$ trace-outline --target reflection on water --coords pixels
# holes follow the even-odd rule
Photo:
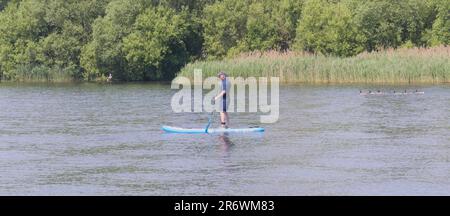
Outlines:
[[[218,136],[218,137],[221,144],[221,147],[224,153],[228,153],[234,145],[232,141],[230,140],[229,133],[223,133]]]
[[[259,120],[260,113],[229,113],[234,127],[263,126],[267,132],[244,134],[164,134],[160,128],[162,124],[190,128],[203,127],[208,120],[208,113],[173,113],[170,108],[170,99],[174,92],[167,84],[149,84],[99,85],[93,84],[63,85],[32,85],[0,83],[0,195],[450,195],[450,163],[450,86],[297,86],[291,85],[280,87],[280,120],[275,124],[260,125]],[[398,94],[360,95],[360,89],[378,89],[382,92],[423,91],[425,94]],[[213,127],[219,127],[216,121]]]

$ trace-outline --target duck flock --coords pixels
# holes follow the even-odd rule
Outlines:
[[[360,90],[360,95],[402,95],[419,94],[424,94],[424,92],[423,91],[419,91],[416,89],[415,91],[409,92],[405,90],[403,91],[398,92],[394,90],[395,91],[389,92],[384,92],[379,90],[375,91],[367,90],[369,91],[364,91]]]

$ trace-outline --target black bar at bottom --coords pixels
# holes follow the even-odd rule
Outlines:
[[[265,196],[177,196],[153,196],[149,197],[137,196],[131,196],[109,197],[105,196],[89,197],[41,197],[31,196],[29,197],[0,197],[0,211],[6,210],[18,212],[22,211],[56,213],[88,213],[97,212],[130,213],[134,212],[140,215],[252,215],[301,215],[306,212],[319,213],[386,213],[399,212],[428,213],[436,211],[448,212],[450,204],[449,197],[402,197],[398,196],[388,197],[330,197]]]

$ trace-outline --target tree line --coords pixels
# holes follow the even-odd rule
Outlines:
[[[127,81],[171,80],[186,63],[198,60],[221,59],[231,57],[244,52],[273,50],[282,51],[292,50],[343,57],[353,56],[365,51],[371,52],[387,48],[410,47],[429,47],[450,44],[450,1],[446,0],[236,0],[21,0],[0,0],[0,78],[6,80],[17,80],[21,76],[50,76],[54,72],[62,73],[74,80],[102,80],[111,72],[114,80]]]

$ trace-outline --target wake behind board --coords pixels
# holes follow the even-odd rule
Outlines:
[[[225,133],[232,132],[236,133],[255,132],[264,132],[264,128],[256,127],[258,128],[211,128],[207,130],[209,131],[205,131],[205,128],[190,129],[175,127],[168,126],[164,126],[163,125],[162,130],[168,133],[178,133],[191,134],[212,133]]]

